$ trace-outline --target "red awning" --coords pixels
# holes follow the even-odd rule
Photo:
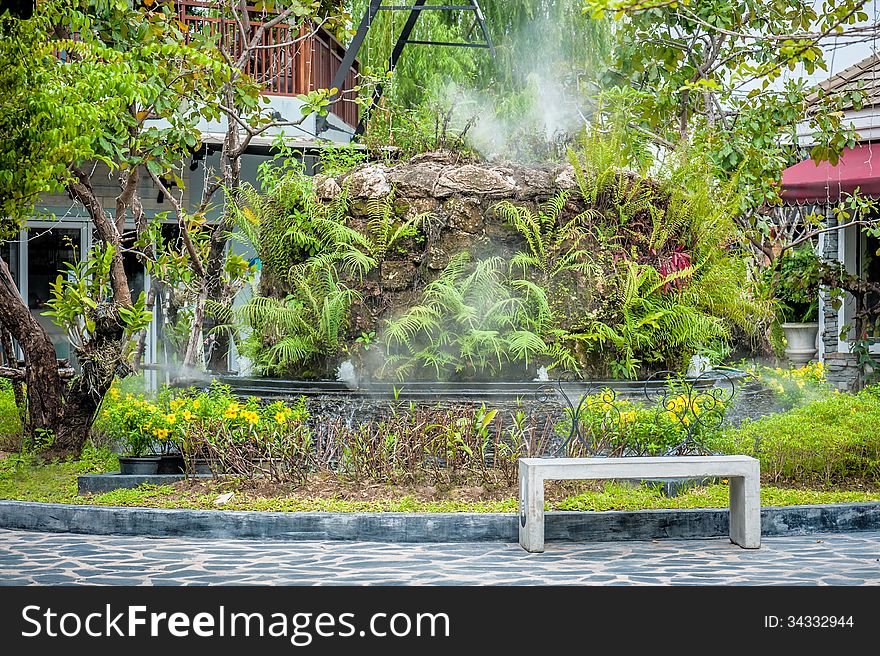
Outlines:
[[[836,166],[826,161],[817,164],[811,159],[805,160],[786,169],[782,176],[782,197],[784,201],[796,203],[821,203],[837,201],[841,195],[851,193],[858,187],[861,194],[872,196],[880,196],[880,144],[864,144],[845,149]]]

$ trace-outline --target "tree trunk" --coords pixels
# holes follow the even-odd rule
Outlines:
[[[194,368],[198,363],[198,359],[199,349],[202,349],[202,329],[204,322],[204,312],[207,295],[207,291],[203,285],[198,295],[193,315],[192,328],[182,363],[184,368]]]
[[[20,346],[24,355],[28,414],[25,423],[25,433],[32,433],[38,429],[53,431],[57,429],[62,402],[63,385],[58,372],[58,363],[54,346],[47,332],[31,313],[15,285],[5,260],[0,259],[0,321]]]
[[[221,175],[224,189],[224,208],[221,220],[212,232],[206,264],[206,284],[207,300],[216,307],[229,307],[232,301],[228,283],[224,278],[224,267],[227,255],[228,235],[234,228],[234,211],[232,206],[238,201],[235,194],[241,187],[241,156],[239,150],[242,143],[238,126],[234,121],[228,119],[228,126],[220,156]],[[230,345],[229,335],[225,332],[215,332],[212,336],[213,342],[207,368],[216,373],[228,373],[228,364]],[[205,327],[206,333],[218,324],[209,312],[205,317]],[[228,106],[234,107],[235,98],[231,86],[227,86],[225,93]]]
[[[132,301],[130,289],[124,267],[123,253],[120,233],[116,225],[104,211],[100,201],[92,189],[89,176],[74,167],[73,172],[80,181],[68,183],[68,189],[72,194],[87,210],[102,241],[113,246],[110,273],[111,283],[116,302],[125,307],[131,307]],[[124,212],[120,220],[124,223]]]
[[[95,330],[87,344],[77,351],[80,364],[80,373],[72,380],[63,405],[59,425],[55,432],[54,444],[46,456],[79,455],[89,436],[96,414],[122,363],[124,330],[118,315],[118,304],[109,301],[100,305]]]
[[[137,338],[134,356],[132,366],[135,371],[140,371],[145,351],[147,331],[150,329],[148,327],[141,330]],[[157,280],[153,280],[149,291],[145,300],[145,309],[152,314],[154,313],[155,303],[158,287],[161,283]]]

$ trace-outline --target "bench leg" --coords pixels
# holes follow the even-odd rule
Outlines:
[[[730,495],[730,541],[744,548],[759,548],[761,543],[760,479],[757,465],[754,475],[729,479]]]
[[[520,461],[519,466],[520,493],[519,498],[520,505],[519,526],[519,543],[526,551],[534,553],[544,551],[544,481],[534,468],[529,468]]]

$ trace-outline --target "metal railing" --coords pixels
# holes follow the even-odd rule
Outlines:
[[[325,29],[308,24],[298,26],[281,23],[267,26],[259,47],[251,52],[244,66],[244,72],[262,84],[267,95],[284,96],[296,96],[316,89],[329,88],[345,53],[345,48]],[[196,0],[179,0],[177,4],[179,19],[188,33],[199,32],[218,37],[220,43],[234,61],[241,56],[246,40],[250,40],[271,19],[271,15],[255,9],[250,10],[248,33],[243,33],[241,24],[224,14],[215,2],[203,2]],[[342,86],[340,100],[332,106],[331,112],[352,128],[358,124],[358,106],[354,103],[355,89],[360,65],[355,61]]]

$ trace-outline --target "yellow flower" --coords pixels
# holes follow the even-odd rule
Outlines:
[[[279,411],[274,416],[276,421],[279,425],[283,424],[286,422],[287,418],[284,412],[283,411]]]
[[[241,417],[251,424],[257,424],[259,420],[259,416],[256,412],[245,410],[241,411]]]
[[[192,407],[196,410],[200,409],[200,402],[198,399],[194,399],[192,403]]]
[[[170,425],[174,424],[176,420],[176,418],[175,414],[167,414],[165,418],[166,422]]]
[[[183,419],[188,422],[191,421],[192,417],[192,413],[187,409],[182,412]]]
[[[112,387],[108,390],[108,394],[112,397],[111,398],[115,400],[119,398],[120,394],[119,390],[114,387]]]
[[[237,403],[230,403],[227,407],[224,412],[224,417],[228,419],[233,419],[237,417],[239,407]]]
[[[167,439],[167,438],[169,434],[169,429],[161,428],[163,429],[156,429],[155,433],[158,438],[158,439],[162,440]]]

